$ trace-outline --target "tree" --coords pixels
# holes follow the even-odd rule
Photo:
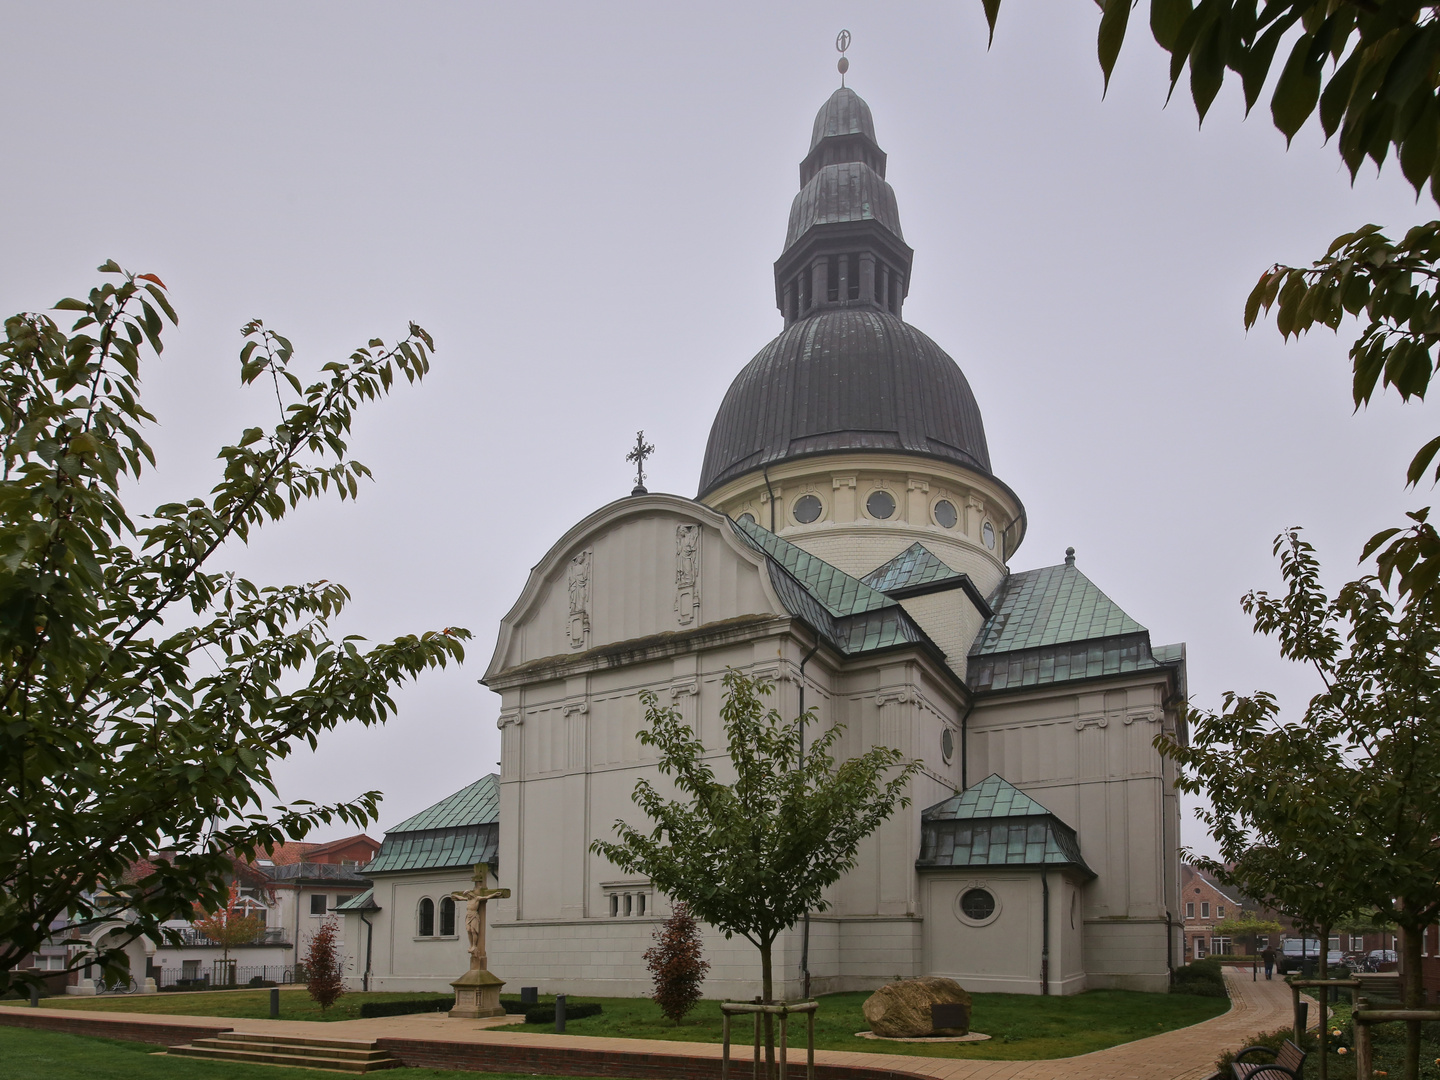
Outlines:
[[[653,934],[654,945],[642,955],[653,977],[653,1000],[660,1005],[662,1012],[678,1026],[700,999],[703,980],[711,965],[702,956],[702,941],[698,922],[684,902],[675,903],[673,913]]]
[[[249,906],[243,902],[239,885],[231,882],[225,906],[207,913],[198,908],[201,917],[192,922],[193,927],[213,942],[221,946],[223,965],[229,970],[229,952],[232,947],[254,943],[264,934],[265,920],[251,912]]]
[[[1167,0],[1149,0],[1149,25],[1155,41],[1170,54],[1171,93],[1188,67],[1191,98],[1202,123],[1228,74],[1240,78],[1247,116],[1258,100],[1284,44],[1287,50],[1269,103],[1273,122],[1289,141],[1315,113],[1353,178],[1367,159],[1380,169],[1392,151],[1418,197],[1428,183],[1430,198],[1440,202],[1440,3],[1415,0]],[[1262,274],[1247,301],[1244,318],[1248,330],[1264,312],[1275,311],[1277,329],[1287,338],[1319,324],[1338,332],[1346,316],[1364,317],[1367,325],[1350,349],[1355,407],[1369,403],[1377,385],[1394,388],[1404,399],[1423,398],[1440,358],[1440,311],[1435,290],[1440,278],[1440,219],[1411,228],[1397,244],[1371,223],[1335,238],[1323,258],[1304,268],[1276,264]],[[1411,525],[1383,530],[1370,539],[1362,559],[1378,552],[1382,580],[1397,576],[1400,595],[1434,590],[1440,582],[1440,539],[1426,508],[1410,513]],[[1095,0],[1101,11],[1096,48],[1106,88],[1126,36],[1133,0]],[[1411,486],[1423,478],[1440,452],[1439,436],[1417,451],[1406,473]],[[982,0],[993,40],[1001,0]]]
[[[909,800],[902,793],[920,763],[903,764],[900,752],[880,745],[837,765],[831,753],[844,728],[833,724],[802,751],[803,727],[816,723],[813,709],[790,721],[761,701],[771,688],[731,669],[723,679],[725,699],[720,711],[734,783],[721,782],[706,759],[706,749],[675,707],[661,707],[654,692],[642,693],[648,727],[638,738],[658,751],[658,769],[688,801],[666,799],[646,779],[639,780],[631,797],[652,824],[643,830],[618,819],[614,826],[619,842],[595,840],[590,848],[626,872],[645,875],[659,891],[688,906],[699,919],[717,928],[727,939],[739,934],[760,952],[763,1000],[773,1001],[772,945],[781,932],[793,927],[807,911],[827,910],[826,889],[856,865],[859,843]],[[773,1069],[773,1023],[766,1013],[767,1061]]]
[[[307,981],[307,990],[311,998],[325,1011],[344,993],[342,969],[342,959],[339,951],[338,926],[333,918],[329,918],[312,934],[305,962]]]
[[[373,645],[329,632],[350,594],[333,581],[263,587],[215,566],[225,544],[332,490],[346,500],[370,471],[346,454],[354,409],[389,392],[398,374],[413,383],[428,371],[432,339],[417,325],[394,347],[375,339],[343,360],[330,361],[307,387],[291,369],[292,345],[256,320],[242,329],[241,384],[264,382],[281,407],[278,424],[248,429],[218,452],[223,471],[208,496],[163,505],[141,518],[121,496],[154,458],[141,429],[154,419],[141,405],[141,361],[161,351],[164,323],[177,321],[160,278],[104,264],[105,283],[55,307],[79,316],[67,333],[44,313],[7,318],[0,357],[0,720],[0,991],[12,984],[15,966],[37,948],[59,918],[82,928],[101,917],[90,897],[106,895],[105,917],[125,917],[128,935],[174,940],[161,923],[225,905],[233,864],[335,820],[360,825],[374,816],[378,791],[335,805],[264,806],[274,762],[344,721],[381,722],[394,710],[392,692],[399,683],[463,657],[464,629],[447,629]],[[101,958],[117,970],[123,939]]]
[[[1283,929],[1279,923],[1269,920],[1264,920],[1250,912],[1242,912],[1236,916],[1222,921],[1214,927],[1214,933],[1221,936],[1232,938],[1249,936],[1250,940],[1252,960],[1252,979],[1258,978],[1258,935],[1278,933]]]
[[[1282,657],[1313,666],[1322,685],[1299,720],[1283,721],[1273,694],[1227,695],[1220,713],[1196,712],[1189,746],[1162,735],[1156,744],[1180,765],[1179,787],[1209,797],[1212,808],[1200,814],[1232,868],[1217,868],[1223,878],[1322,933],[1358,917],[1391,919],[1404,930],[1403,994],[1408,1007],[1422,1007],[1421,946],[1423,930],[1440,916],[1440,753],[1440,595],[1414,593],[1398,606],[1374,576],[1344,585],[1332,599],[1320,585],[1320,565],[1311,546],[1292,528],[1274,542],[1287,588],[1281,597],[1253,591],[1241,601],[1259,633],[1277,638]],[[1407,1040],[1406,1080],[1418,1077],[1419,1028],[1411,1024]]]

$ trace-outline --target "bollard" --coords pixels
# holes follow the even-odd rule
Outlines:
[[[1298,1045],[1303,1038],[1304,1034],[1308,1027],[1308,1016],[1309,1002],[1297,1002],[1295,1009],[1295,1039]]]
[[[280,992],[278,988],[271,988],[269,998],[269,1012],[270,1018],[275,1019],[279,1017],[280,1013]]]
[[[40,989],[38,985],[32,984],[29,991],[29,1007],[35,1008],[39,1008]]]
[[[566,995],[562,994],[557,994],[555,1001],[555,1033],[565,1033],[566,1015]]]
[[[520,1003],[523,1005],[533,1005],[538,1004],[538,986],[520,987]]]

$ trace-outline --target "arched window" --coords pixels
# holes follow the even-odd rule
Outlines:
[[[456,907],[455,900],[450,897],[446,897],[441,900],[440,907],[440,935],[445,937],[456,936]]]
[[[420,901],[418,912],[418,937],[434,937],[434,901],[427,897]]]

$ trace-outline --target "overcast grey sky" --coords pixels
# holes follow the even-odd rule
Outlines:
[[[1362,540],[1430,497],[1401,486],[1410,453],[1432,433],[1427,409],[1388,398],[1352,416],[1344,336],[1282,344],[1271,323],[1244,335],[1242,301],[1266,265],[1318,258],[1333,236],[1371,220],[1396,230],[1434,215],[1392,169],[1351,182],[1313,123],[1288,152],[1263,107],[1244,123],[1237,90],[1227,86],[1201,131],[1183,89],[1166,109],[1166,62],[1139,18],[1103,102],[1090,0],[1008,0],[991,50],[978,0],[925,3],[405,3],[88,4],[3,0],[6,61],[0,68],[0,310],[8,314],[88,289],[106,257],[164,278],[183,322],[145,381],[161,468],[142,490],[150,503],[206,491],[219,472],[212,451],[249,423],[273,423],[273,398],[237,386],[238,327],[256,315],[293,340],[304,372],[376,335],[393,340],[413,318],[436,337],[433,376],[361,414],[354,448],[377,476],[357,504],[307,506],[229,560],[259,581],[342,580],[356,595],[346,628],[377,638],[455,624],[475,631],[469,663],[402,692],[400,716],[382,730],[345,729],[280,768],[285,795],[335,800],[375,786],[387,794],[375,834],[495,767],[497,698],[476,683],[529,569],[570,524],[631,487],[624,455],[638,427],[656,444],[649,489],[693,496],[710,421],[731,378],[780,329],[771,276],[815,112],[836,85],[834,34],[852,30],[850,85],[870,103],[916,266],[906,314],[964,368],[983,410],[994,469],[1026,502],[1031,530],[1012,567],[1056,564],[1073,544],[1081,568],[1160,642],[1187,641],[1192,698],[1213,707],[1225,689],[1273,688],[1299,706],[1315,687],[1252,634],[1236,601],[1248,587],[1278,584],[1269,541],[1286,525],[1305,524],[1337,584],[1352,575]],[[1187,814],[1187,841],[1205,846]]]

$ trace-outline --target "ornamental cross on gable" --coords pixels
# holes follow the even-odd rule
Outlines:
[[[636,444],[626,457],[627,461],[636,463],[636,483],[631,495],[643,495],[648,493],[644,485],[645,477],[644,465],[645,459],[653,453],[655,449],[653,445],[645,442],[643,430],[637,432]]]

